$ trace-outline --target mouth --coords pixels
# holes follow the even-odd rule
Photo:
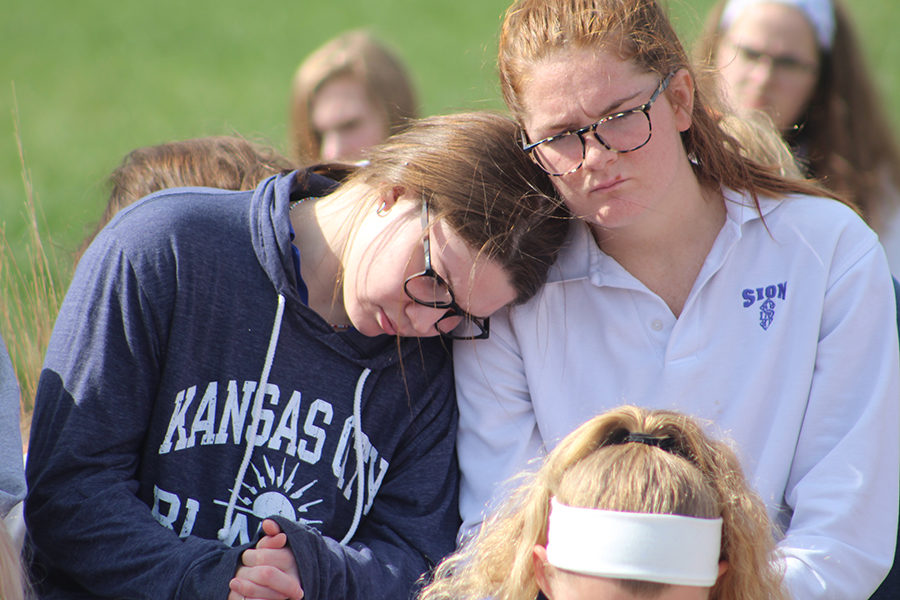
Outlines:
[[[397,328],[395,324],[389,319],[383,309],[379,308],[379,311],[377,317],[378,322],[385,334],[393,336],[397,336]]]
[[[612,190],[620,186],[625,180],[619,177],[611,180],[605,181],[593,186],[591,189],[591,192],[604,192]]]

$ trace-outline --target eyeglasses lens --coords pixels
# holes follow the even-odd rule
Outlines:
[[[635,109],[606,119],[597,123],[594,131],[588,131],[580,135],[575,133],[569,134],[541,144],[534,148],[534,152],[540,166],[549,173],[554,175],[565,174],[579,167],[585,157],[585,137],[593,135],[599,137],[603,144],[611,150],[619,152],[628,152],[639,148],[649,140],[651,131],[648,115],[644,111]]]
[[[412,298],[421,303],[433,306],[437,308],[448,306],[453,300],[452,294],[449,289],[443,282],[432,276],[425,274],[413,277],[406,282],[406,291]]]

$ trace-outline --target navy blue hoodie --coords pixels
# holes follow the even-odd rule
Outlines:
[[[157,193],[120,213],[101,233],[82,258],[55,325],[38,388],[27,463],[26,519],[35,555],[31,571],[43,598],[225,599],[242,551],[256,542],[262,518],[275,515],[288,536],[307,598],[408,598],[416,578],[453,548],[458,521],[458,472],[454,451],[456,416],[449,352],[440,339],[368,338],[353,330],[338,333],[301,301],[291,253],[289,201],[327,193],[335,182],[314,175],[301,190],[293,174],[267,179],[252,193],[186,187]]]

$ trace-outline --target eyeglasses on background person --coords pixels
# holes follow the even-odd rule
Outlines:
[[[487,339],[489,335],[489,318],[483,318],[470,315],[457,304],[452,290],[449,285],[432,267],[430,252],[430,236],[427,232],[428,220],[428,210],[427,201],[423,199],[422,226],[426,233],[423,241],[425,261],[424,270],[407,278],[404,283],[404,290],[408,297],[420,305],[438,309],[449,309],[435,324],[436,330],[445,338],[465,340]]]
[[[599,143],[609,150],[621,153],[627,153],[641,148],[650,140],[652,131],[649,109],[667,87],[674,73],[670,73],[660,83],[648,102],[632,109],[609,115],[585,127],[551,136],[533,143],[523,143],[522,147],[545,172],[552,176],[568,175],[582,167],[586,152],[585,134],[592,133]]]

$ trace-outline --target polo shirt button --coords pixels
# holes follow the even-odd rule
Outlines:
[[[651,323],[651,328],[655,331],[660,331],[663,329],[664,325],[661,319],[654,319]]]

